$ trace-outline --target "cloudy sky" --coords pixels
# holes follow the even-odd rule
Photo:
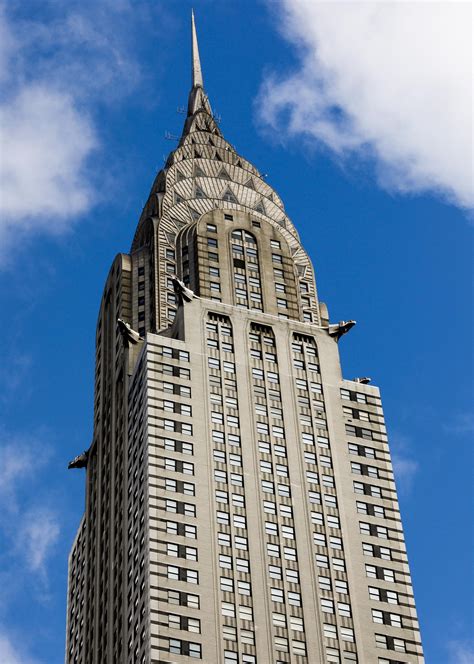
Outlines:
[[[473,172],[471,72],[472,10],[469,2],[318,2],[314,0],[194,0],[206,86],[226,137],[263,172],[282,197],[315,264],[320,295],[328,304],[332,320],[356,318],[359,326],[341,343],[344,376],[371,375],[384,397],[423,639],[429,663],[464,664],[474,661],[472,626],[472,447],[474,428],[472,376],[472,292]],[[83,1],[0,1],[0,305],[4,316],[0,371],[0,661],[5,664],[58,664],[63,661],[67,554],[83,508],[83,473],[64,470],[69,459],[88,447],[91,438],[95,323],[103,283],[115,253],[128,251],[138,217],[155,174],[175,143],[163,134],[180,134],[190,78],[188,0],[143,2],[122,0]]]

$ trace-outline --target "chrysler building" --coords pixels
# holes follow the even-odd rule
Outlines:
[[[338,346],[356,322],[330,320],[327,307],[318,297],[313,267],[279,196],[259,172],[223,136],[205,92],[194,19],[192,23],[192,84],[182,136],[156,178],[138,222],[129,253],[119,253],[111,265],[100,305],[96,335],[94,427],[92,446],[69,465],[86,469],[85,509],[69,558],[66,664],[185,664],[199,659],[208,664],[421,664],[424,659],[379,389],[366,378],[349,380],[342,378]]]

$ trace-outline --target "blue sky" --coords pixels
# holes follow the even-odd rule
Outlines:
[[[472,173],[469,50],[470,3],[318,3],[307,0],[278,2],[194,0],[206,88],[227,139],[263,172],[281,196],[315,264],[320,298],[328,304],[332,320],[356,318],[358,325],[341,343],[344,376],[369,375],[381,387],[396,470],[404,525],[427,661],[434,664],[464,664],[474,661],[472,622],[472,450],[474,425],[472,377]],[[189,20],[191,4],[188,0],[160,2],[28,2],[0,3],[0,108],[2,151],[0,162],[0,303],[3,319],[0,403],[1,418],[0,481],[0,660],[6,664],[56,664],[63,661],[67,555],[83,509],[84,473],[66,470],[67,462],[89,445],[91,437],[95,322],[104,281],[115,253],[129,250],[137,219],[157,170],[174,145],[163,133],[180,134],[184,117],[176,109],[185,105],[190,82]]]

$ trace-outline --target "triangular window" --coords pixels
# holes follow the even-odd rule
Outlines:
[[[236,164],[237,166],[242,168],[242,164],[240,160],[238,160]]]
[[[234,203],[238,203],[237,199],[233,193],[230,188],[227,188],[221,198],[225,201]]]
[[[218,177],[223,179],[230,180],[231,180],[230,176],[226,169],[223,166],[218,174]]]
[[[254,182],[252,178],[248,178],[250,179],[245,183],[245,186],[251,189],[256,190]]]
[[[263,214],[265,214],[265,208],[261,199],[254,208],[254,210]]]
[[[196,165],[194,171],[194,176],[199,177],[206,177],[206,174],[199,165]]]
[[[184,201],[185,200],[180,194],[176,193],[175,194],[175,203],[180,203]]]
[[[213,139],[209,137],[208,139],[208,143],[213,146],[215,146],[215,143],[211,140]]]
[[[205,198],[207,197],[205,193],[200,187],[196,187],[195,190],[195,198]]]
[[[185,179],[185,176],[181,171],[177,170],[176,173],[176,180],[179,181]]]
[[[200,158],[201,156],[201,155],[195,148],[194,151],[194,157],[196,158]]]
[[[222,161],[222,159],[217,151],[216,150],[214,157],[216,160],[221,161]]]
[[[191,207],[189,207],[189,208],[191,215],[192,219],[194,220],[198,219],[201,215],[195,210]]]

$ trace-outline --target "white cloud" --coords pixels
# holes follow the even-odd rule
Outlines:
[[[41,84],[24,86],[18,94],[0,108],[0,124],[2,128],[2,139],[0,163],[0,205],[3,222],[0,228],[0,242],[4,233],[8,234],[18,227],[20,220],[22,233],[31,230],[46,230],[51,233],[61,232],[69,226],[69,220],[88,210],[94,201],[95,194],[85,172],[86,161],[98,143],[95,131],[90,120],[76,108],[73,98]]]
[[[0,533],[5,540],[3,565],[10,565],[10,572],[20,564],[20,576],[24,575],[25,570],[37,577],[43,590],[47,585],[47,563],[54,550],[60,531],[59,519],[56,511],[48,506],[44,494],[38,494],[36,484],[50,457],[50,452],[46,444],[9,437],[0,449],[0,498],[2,505],[0,512]],[[35,496],[34,505],[31,500],[32,491]]]
[[[444,426],[445,430],[451,433],[460,434],[472,434],[474,431],[474,413],[466,412],[468,413],[460,413],[455,416],[451,421],[446,422]]]
[[[38,664],[37,661],[29,657],[25,652],[22,646],[18,642],[22,640],[19,638],[14,639],[11,635],[9,635],[5,629],[0,627],[0,661],[3,664]]]
[[[25,557],[29,570],[34,573],[39,573],[44,580],[46,573],[46,563],[53,550],[59,536],[60,528],[57,516],[52,510],[42,507],[38,507],[31,510],[22,516],[18,530],[17,541],[18,547]]]
[[[55,235],[69,231],[75,221],[85,215],[99,199],[98,174],[94,170],[94,160],[101,146],[99,121],[95,111],[111,107],[135,90],[144,79],[138,54],[140,42],[152,27],[160,10],[122,0],[115,2],[108,0],[77,2],[73,0],[65,5],[50,4],[40,12],[38,7],[24,12],[21,3],[7,4],[0,0],[0,79],[2,86],[0,102],[0,263],[5,264],[14,253],[9,250],[13,242],[20,246],[37,233]]]
[[[450,1],[438,2],[360,2],[321,2],[313,0],[281,0],[278,22],[284,36],[298,48],[300,67],[295,73],[288,75],[269,75],[263,83],[258,104],[260,119],[264,125],[281,133],[313,139],[341,159],[374,159],[379,183],[394,192],[435,192],[461,207],[474,206],[472,124],[472,80],[471,59],[472,11],[470,3]]]
[[[20,483],[31,476],[37,466],[37,460],[41,465],[41,456],[33,448],[30,444],[24,444],[18,441],[14,440],[4,444],[0,449],[0,497],[4,500],[3,508],[3,512],[10,511],[15,508],[16,500],[16,492]]]
[[[407,493],[411,490],[416,473],[418,472],[419,466],[418,462],[408,457],[406,457],[396,452],[392,457],[392,461],[395,477],[398,485],[403,493]]]
[[[449,661],[453,664],[474,664],[474,643],[471,641],[452,641],[449,645],[449,651],[451,656]]]
[[[393,469],[397,486],[401,494],[408,495],[412,489],[415,477],[419,470],[419,463],[413,457],[411,440],[406,436],[400,433],[396,433],[390,436],[390,446]]]

